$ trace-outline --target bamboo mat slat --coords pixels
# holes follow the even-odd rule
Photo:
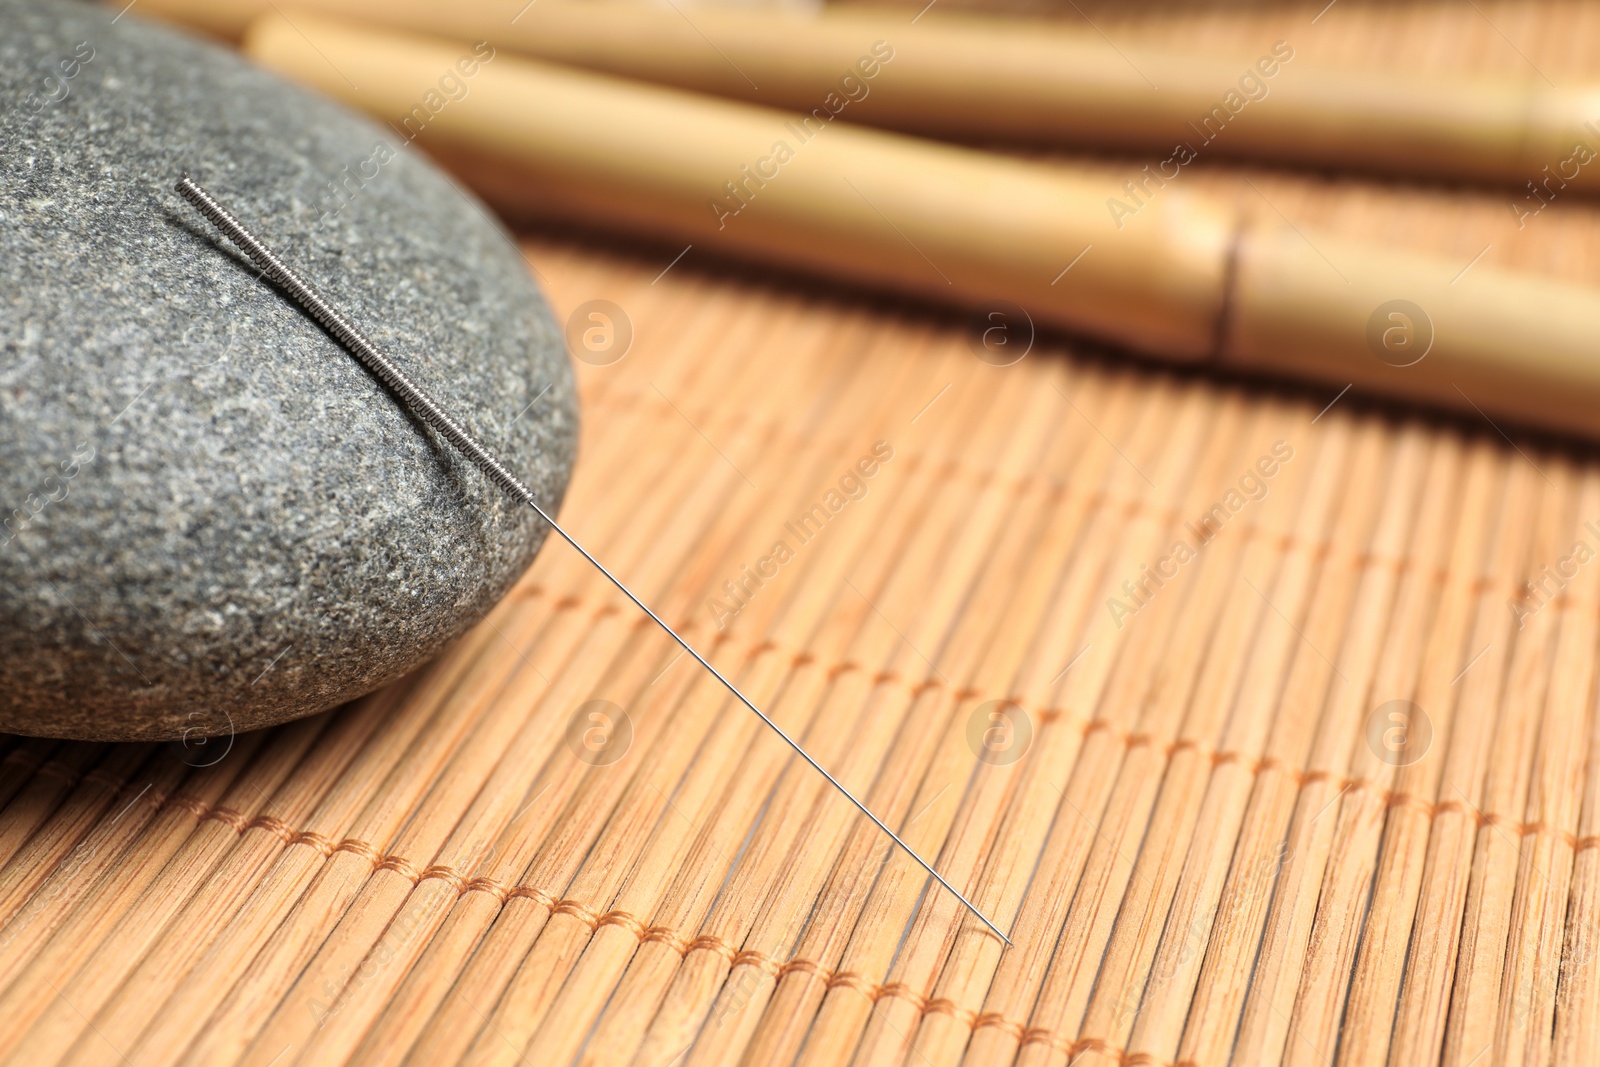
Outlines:
[[[1361,396],[1165,371],[1045,338],[1009,368],[978,361],[959,317],[689,257],[663,272],[676,251],[545,232],[521,239],[560,319],[593,298],[623,307],[637,334],[625,359],[605,367],[580,362],[582,453],[562,516],[576,534],[1015,938],[1008,952],[561,543],[550,544],[508,598],[430,666],[342,710],[204,747],[0,741],[0,1060],[22,1064],[502,1064],[1311,1065],[1592,1063],[1600,1043],[1600,719],[1595,714],[1600,564],[1560,562],[1599,545],[1600,465],[1593,451],[1486,423],[1403,411]],[[1600,4],[1334,5],[1167,8],[1083,5],[1110,43],[1198,43],[1246,55],[1283,37],[1308,59],[1582,80],[1600,70]],[[1600,284],[1600,207],[1568,197],[1519,227],[1507,191],[1398,186],[1202,163],[1182,180],[1314,228]],[[600,763],[582,741],[597,699],[632,740]],[[1403,766],[1384,742],[1395,700],[1432,741]],[[1146,576],[1220,504],[1224,518],[1193,559]],[[1573,566],[1562,587],[1530,599],[1525,583]],[[1229,493],[1277,447],[1275,472]],[[801,536],[796,524],[819,503],[828,520]],[[1113,186],[1129,163],[1102,161]]]

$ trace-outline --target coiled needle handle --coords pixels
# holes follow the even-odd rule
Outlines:
[[[432,426],[505,492],[534,510],[545,523],[601,573],[802,758],[826,779],[1009,947],[1011,939],[820,764],[811,755],[554,520],[520,479],[348,320],[187,174],[182,175],[174,188],[249,257],[251,261],[348,350],[366,368],[394,392],[413,411]]]

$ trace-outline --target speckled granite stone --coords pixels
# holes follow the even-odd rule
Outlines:
[[[0,0],[0,555],[0,731],[117,741],[211,735],[259,727],[319,711],[379,687],[422,662],[480,618],[532,561],[545,529],[412,418],[333,341],[270,286],[171,188],[185,169],[259,233],[518,469],[551,507],[559,503],[574,455],[577,420],[573,385],[560,334],[520,257],[479,207],[391,132],[184,35],[70,0]]]

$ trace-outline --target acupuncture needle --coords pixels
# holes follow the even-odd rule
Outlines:
[[[601,573],[818,773],[824,776],[841,794],[1009,947],[1011,939],[787,733],[549,515],[522,481],[348,320],[185,172],[174,187],[265,274],[349,351],[351,355],[508,495],[531,508],[547,525]]]

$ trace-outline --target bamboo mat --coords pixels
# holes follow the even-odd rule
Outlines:
[[[635,338],[618,363],[577,363],[584,415],[582,455],[563,514],[571,529],[1006,929],[1017,947],[1002,947],[562,544],[550,543],[514,593],[440,659],[401,683],[340,710],[212,748],[0,740],[0,1057],[21,1064],[861,1064],[1590,1063],[1600,1047],[1600,763],[1593,710],[1600,592],[1600,469],[1595,453],[1489,426],[1385,409],[1360,396],[1184,375],[1113,361],[1044,337],[1014,366],[980,362],[960,318],[640,247],[544,233],[523,243],[561,318],[597,298],[623,308]],[[1401,187],[1211,167],[1186,178],[1297,222],[1600,283],[1600,209],[1561,199],[1519,230],[1503,193]],[[1341,3],[1311,25],[1303,9],[1182,15],[1245,53],[1287,21],[1327,56],[1359,60],[1361,47],[1496,70],[1534,64],[1557,80],[1600,70],[1596,6],[1361,8]],[[1118,15],[1117,38],[1176,33]]]

